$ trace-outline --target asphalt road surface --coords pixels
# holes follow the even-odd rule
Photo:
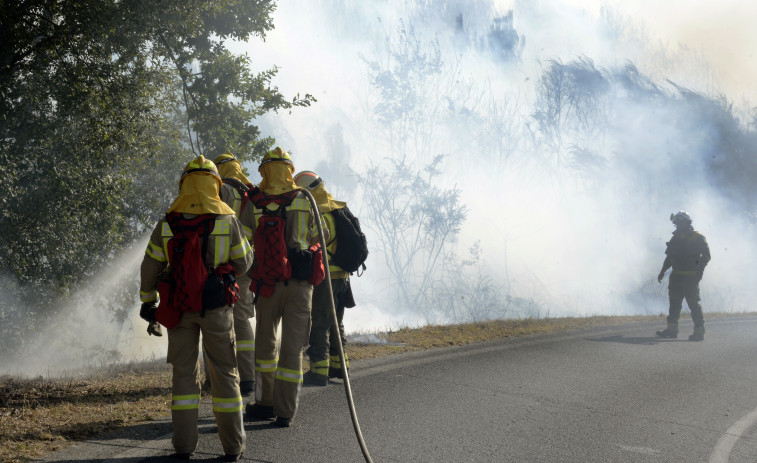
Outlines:
[[[361,429],[374,462],[753,462],[757,461],[757,378],[757,316],[708,320],[705,342],[696,343],[686,340],[693,329],[689,319],[682,320],[679,340],[661,340],[653,334],[665,324],[639,324],[509,340],[471,346],[400,355],[353,363],[351,382]],[[278,428],[265,421],[246,421],[247,447],[243,462],[358,462],[365,461],[354,434],[342,382],[334,382],[326,388],[303,387],[299,410],[291,428]],[[49,456],[46,461],[84,462],[89,461],[125,462],[170,461],[171,420],[163,420],[86,442]],[[200,443],[192,461],[215,461],[223,453],[207,399],[201,408]]]

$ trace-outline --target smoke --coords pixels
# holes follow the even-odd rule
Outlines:
[[[655,314],[667,312],[667,290],[655,281],[673,228],[667,215],[683,208],[693,215],[695,227],[707,236],[714,257],[701,286],[705,311],[750,311],[755,292],[745,278],[754,256],[754,212],[748,200],[749,186],[734,186],[740,169],[747,173],[755,166],[733,154],[750,145],[737,140],[755,136],[744,116],[755,117],[731,100],[744,98],[746,87],[722,80],[724,73],[697,42],[684,45],[672,41],[685,38],[684,24],[676,23],[680,34],[660,36],[658,23],[647,24],[638,11],[578,2],[394,1],[364,3],[295,1],[279,4],[274,30],[264,42],[243,46],[262,66],[280,64],[279,84],[288,91],[313,92],[319,100],[313,108],[263,119],[260,125],[293,154],[297,169],[316,169],[339,199],[346,200],[367,226],[371,249],[366,276],[352,279],[358,307],[346,313],[347,330],[364,330],[405,319],[441,323],[482,318],[608,314]],[[424,280],[416,267],[407,277],[412,282],[425,281],[417,303],[397,295],[401,285],[381,248],[387,238],[376,231],[366,188],[390,180],[367,175],[390,172],[388,160],[406,162],[408,177],[422,171],[438,155],[446,155],[430,178],[432,185],[446,191],[460,190],[459,202],[467,208],[465,222],[442,251],[450,260],[437,262],[431,280]],[[669,19],[673,13],[667,10],[654,13]]]
[[[151,359],[165,355],[165,338],[149,337],[146,332],[146,323],[139,318],[139,269],[149,237],[145,236],[132,247],[121,254],[106,268],[97,273],[87,284],[65,301],[56,302],[60,307],[42,307],[38,310],[43,313],[55,313],[53,317],[41,317],[16,321],[14,326],[25,327],[30,323],[40,323],[35,329],[24,329],[27,337],[23,342],[23,347],[12,353],[9,347],[0,368],[0,374],[24,376],[75,376],[89,369],[107,366],[113,363]],[[26,311],[32,315],[36,311]]]
[[[345,200],[362,221],[371,248],[366,275],[351,278],[358,307],[348,310],[344,320],[348,333],[366,333],[405,326],[501,318],[613,314],[655,314],[667,312],[666,284],[655,281],[672,228],[667,215],[683,208],[694,217],[694,226],[708,237],[713,257],[701,283],[704,311],[748,311],[757,293],[749,279],[755,257],[755,211],[752,205],[755,145],[754,78],[757,69],[751,25],[755,7],[725,2],[705,9],[660,2],[537,1],[451,0],[389,0],[369,2],[292,0],[279,3],[267,40],[235,44],[235,51],[248,53],[258,69],[279,68],[275,83],[284,94],[313,93],[317,104],[256,120],[264,133],[292,152],[297,170],[317,170],[336,199]],[[143,239],[96,276],[90,284],[54,310],[56,319],[41,327],[0,365],[0,373],[29,375],[75,373],[81,368],[165,355],[165,338],[148,337],[138,316],[138,269],[146,246]],[[446,207],[458,206],[464,218],[440,243],[431,243],[449,217]],[[12,279],[2,278],[2,309],[24,303]],[[382,234],[379,219],[404,225],[401,236]],[[0,321],[18,327],[13,311],[2,311]],[[405,252],[393,267],[394,249]],[[390,238],[397,238],[396,246],[384,249]],[[724,13],[738,6],[740,14]]]

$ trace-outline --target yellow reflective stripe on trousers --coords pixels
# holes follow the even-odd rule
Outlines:
[[[265,360],[255,359],[255,370],[261,372],[272,372],[276,371],[278,364],[278,358],[273,360]]]
[[[242,398],[243,397],[239,396],[234,398],[219,398],[213,397],[213,412],[238,412],[242,410],[243,404]]]
[[[329,363],[331,362],[327,359],[315,362],[312,362],[310,367],[312,372],[323,375],[328,375]]]
[[[200,402],[200,394],[193,394],[187,395],[172,396],[172,403],[171,410],[185,410],[198,409]]]
[[[332,356],[330,357],[331,365],[332,368],[341,368],[341,362],[340,358],[337,354],[336,356]],[[345,363],[347,368],[349,368],[349,360],[347,355],[345,352]]]
[[[303,374],[302,370],[294,370],[282,368],[279,367],[276,371],[275,379],[278,379],[289,382],[298,383],[303,383]]]
[[[236,345],[236,349],[238,352],[241,351],[254,351],[255,347],[254,340],[237,340]]]

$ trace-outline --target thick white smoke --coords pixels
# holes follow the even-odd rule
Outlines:
[[[161,338],[149,337],[146,332],[146,324],[139,316],[138,274],[147,242],[146,236],[115,259],[112,264],[98,273],[80,290],[52,310],[57,314],[33,331],[34,339],[29,341],[12,357],[6,356],[0,367],[0,374],[27,376],[75,376],[88,369],[107,366],[113,363],[160,358],[166,354],[165,336]]]
[[[755,295],[745,278],[754,250],[750,243],[752,228],[721,190],[712,187],[703,157],[713,148],[709,128],[679,105],[662,105],[633,96],[617,77],[628,64],[634,66],[635,74],[673,99],[683,99],[680,88],[708,95],[745,91],[730,81],[723,85],[701,49],[671,42],[675,37],[657,35],[642,19],[640,12],[580,2],[394,1],[365,3],[292,1],[279,4],[274,30],[265,42],[243,46],[262,67],[278,64],[281,90],[311,92],[320,100],[311,108],[260,121],[284,148],[292,150],[297,169],[316,169],[338,155],[328,137],[338,127],[350,158],[340,160],[360,175],[386,159],[404,159],[420,170],[436,154],[447,154],[432,182],[443,189],[458,187],[468,216],[453,247],[461,260],[477,241],[481,246],[479,272],[507,296],[505,316],[660,313],[667,312],[666,287],[655,282],[673,226],[667,216],[681,208],[693,214],[695,227],[708,237],[714,258],[706,273],[702,291],[705,310],[748,311]],[[539,108],[541,78],[553,63],[566,64],[582,60],[603,74],[604,100],[594,100],[582,133],[566,131],[553,153],[532,140],[541,134],[535,115]],[[384,102],[370,65],[389,70],[401,30],[418,42],[420,52],[432,56],[437,43],[443,70],[421,81],[413,96],[424,102],[406,125],[417,131],[409,144],[392,142],[394,134],[381,125],[376,108]],[[372,248],[367,275],[352,279],[359,307],[347,313],[347,330],[367,330],[409,322],[450,321],[440,314],[420,313],[396,300],[375,233],[369,232]],[[356,212],[367,213],[364,190],[350,187],[355,179],[324,175],[329,189],[340,193]],[[518,35],[492,35],[493,26]],[[513,39],[509,48],[498,47],[498,39]],[[408,71],[406,84],[411,87],[415,76]],[[600,129],[605,121],[611,121],[612,130]],[[734,93],[732,99],[743,98],[745,93]]]
[[[755,260],[754,225],[718,184],[713,186],[708,158],[718,156],[713,127],[688,110],[678,86],[708,95],[724,94],[740,108],[754,108],[753,78],[757,75],[756,36],[738,32],[753,30],[748,18],[757,17],[757,7],[720,1],[720,8],[687,2],[563,0],[520,1],[470,0],[390,0],[370,2],[289,0],[280,2],[267,41],[236,45],[234,50],[248,53],[259,70],[279,66],[275,83],[284,94],[313,93],[319,101],[310,108],[300,108],[257,121],[265,134],[293,153],[296,168],[321,172],[333,196],[347,201],[363,222],[371,249],[366,275],[352,280],[358,307],[347,311],[345,323],[349,333],[500,316],[505,317],[659,313],[667,311],[666,285],[655,282],[672,228],[667,215],[682,208],[693,214],[695,227],[707,236],[713,257],[702,284],[704,311],[752,311],[751,263]],[[28,355],[3,361],[0,373],[32,375],[59,374],[115,361],[164,356],[166,339],[148,337],[138,313],[137,273],[146,245],[141,241],[62,307],[57,317],[23,350]],[[369,178],[370,167],[388,168],[392,161],[405,160],[407,176],[420,171],[439,154],[447,155],[430,175],[428,188],[457,189],[468,213],[455,240],[447,244],[456,257],[435,278],[431,308],[411,305],[397,297],[398,285],[385,262],[381,236],[374,230],[366,184],[380,185],[390,178]],[[556,122],[544,100],[544,75],[563,64],[604,89],[591,95],[589,109],[579,105],[559,114],[579,115],[579,130],[545,132],[540,120]],[[398,100],[402,123],[385,120]],[[735,47],[722,30],[735,32],[743,47]],[[390,87],[396,92],[388,97],[380,92]],[[655,92],[675,96],[654,99]],[[391,202],[390,194],[373,201]],[[423,68],[423,64],[439,64],[438,69]],[[638,86],[622,84],[636,78]]]

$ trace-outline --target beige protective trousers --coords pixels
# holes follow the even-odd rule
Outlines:
[[[292,279],[285,282],[277,282],[272,297],[259,297],[256,304],[256,381],[255,400],[259,405],[273,406],[276,417],[293,418],[297,410],[299,393],[303,382],[302,361],[302,351],[308,343],[310,328],[310,315],[313,286],[306,281]],[[281,321],[281,340],[279,352],[277,356],[277,329]]]
[[[198,440],[198,417],[200,397],[199,361],[198,361],[200,337],[202,333],[204,351],[209,358],[209,371],[211,383],[212,404],[220,438],[225,454],[233,455],[242,453],[245,448],[246,435],[244,430],[242,413],[243,403],[239,387],[239,379],[237,367],[232,309],[229,305],[205,312],[204,318],[200,313],[184,313],[179,323],[175,328],[168,330],[168,351],[167,360],[173,367],[171,414],[174,428],[172,442],[176,452],[190,454],[195,451]]]
[[[255,336],[250,320],[254,315],[253,295],[250,290],[250,280],[247,275],[237,276],[237,283],[239,287],[239,299],[233,306],[234,329],[236,340],[236,347],[238,368],[240,381],[254,381],[255,377]],[[205,364],[206,379],[209,379],[208,356],[203,351],[204,366]]]
[[[237,282],[239,286],[239,300],[235,303],[233,311],[234,315],[234,328],[236,339],[237,358],[240,381],[253,381],[255,378],[255,336],[250,320],[254,315],[253,295],[250,290],[250,279],[245,275],[237,276]]]

